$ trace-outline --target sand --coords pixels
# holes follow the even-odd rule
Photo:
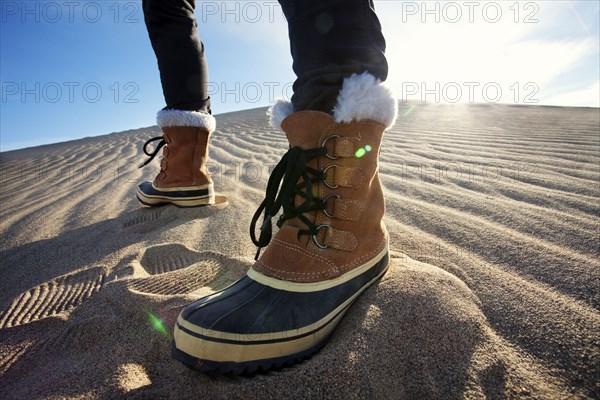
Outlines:
[[[140,171],[142,142],[160,133],[157,126],[1,154],[0,398],[263,398],[375,398],[380,399],[539,398],[600,398],[600,109],[489,105],[401,105],[397,124],[386,134],[381,155],[381,177],[386,193],[386,223],[391,236],[391,268],[379,285],[368,290],[347,314],[329,345],[311,359],[294,367],[252,377],[210,376],[189,370],[169,357],[173,323],[181,307],[204,294],[222,288],[244,274],[255,252],[248,235],[250,219],[263,196],[268,174],[287,148],[283,134],[269,127],[264,108],[221,115],[212,140],[210,168],[218,193],[228,198],[215,207],[189,209],[140,207],[135,198],[136,183],[157,174],[158,160]]]

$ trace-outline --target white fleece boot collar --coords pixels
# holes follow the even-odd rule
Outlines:
[[[365,72],[361,74],[355,74],[345,79],[341,90],[338,96],[336,105],[334,108],[334,118],[336,122],[346,122],[365,120],[367,119],[376,121],[383,124],[388,128],[392,126],[396,119],[398,110],[397,101],[390,88],[385,85],[371,74]]]
[[[359,74],[354,74],[344,80],[333,111],[334,122],[343,123],[365,120],[373,120],[383,124],[389,129],[395,122],[398,110],[397,101],[393,94],[392,90],[371,74],[366,72]],[[280,130],[282,121],[288,116],[295,112],[291,102],[279,98],[267,112],[273,127]]]
[[[281,129],[281,124],[285,118],[295,112],[294,108],[291,102],[281,98],[280,99],[276,99],[275,103],[267,110],[267,114],[269,118],[271,125],[276,129]]]
[[[166,127],[185,126],[206,128],[209,132],[213,132],[216,128],[216,121],[214,117],[207,113],[194,111],[174,110],[160,110],[157,114],[157,123],[160,128]]]

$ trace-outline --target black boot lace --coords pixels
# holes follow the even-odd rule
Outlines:
[[[269,178],[264,199],[253,216],[250,228],[250,235],[253,242],[257,247],[256,260],[262,248],[268,245],[272,237],[272,225],[271,220],[282,207],[283,211],[277,222],[277,226],[281,227],[285,221],[297,217],[306,225],[307,229],[301,229],[298,233],[298,239],[302,235],[310,235],[315,239],[321,227],[316,225],[304,215],[306,212],[325,210],[326,203],[318,197],[313,195],[313,185],[325,180],[324,171],[319,171],[306,165],[311,160],[320,156],[326,155],[327,149],[323,147],[304,150],[297,146],[288,150],[273,170]],[[255,233],[257,221],[264,210],[263,222],[260,228],[260,234],[257,240]],[[295,206],[296,195],[306,199],[302,204]]]
[[[149,158],[143,163],[137,167],[141,168],[145,166],[151,162],[157,155],[160,150],[166,143],[162,136],[158,136],[153,138],[146,141],[143,147],[143,151]],[[151,143],[158,140],[160,140],[160,141],[152,153],[151,153],[147,150],[147,146]]]

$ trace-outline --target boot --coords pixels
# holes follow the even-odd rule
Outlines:
[[[396,113],[396,103],[389,91],[369,74],[351,76],[344,83],[333,116],[319,111],[300,111],[287,116],[291,106],[280,103],[273,108],[272,116],[276,123],[282,119],[281,127],[289,140],[290,148],[270,175],[265,198],[253,218],[251,226],[251,237],[259,249],[257,260],[245,277],[223,290],[196,301],[182,310],[175,326],[173,356],[189,367],[207,372],[228,373],[252,373],[295,363],[309,357],[324,346],[351,305],[367,288],[383,276],[388,266],[388,236],[382,221],[384,213],[384,198],[378,174],[378,155],[384,130],[393,124]],[[271,220],[283,209],[277,223],[279,229],[271,241]],[[264,213],[259,238],[255,234],[257,219]],[[268,244],[266,251],[259,257],[260,249]]]
[[[147,165],[158,153],[162,147],[163,153],[160,172],[152,182],[142,182],[137,189],[137,198],[143,204],[149,206],[159,206],[167,204],[172,204],[182,207],[190,207],[214,204],[215,201],[213,183],[206,169],[209,136],[215,130],[215,120],[211,115],[199,112],[174,110],[161,110],[157,116],[158,125],[163,129],[163,136],[150,139],[144,146],[144,152],[150,158],[139,167]],[[161,140],[152,153],[146,150],[148,145],[156,140]]]

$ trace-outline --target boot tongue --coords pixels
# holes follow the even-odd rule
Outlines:
[[[291,147],[299,146],[303,149],[309,149],[321,146],[318,142],[322,134],[328,127],[334,123],[333,117],[326,113],[318,111],[301,111],[293,114],[284,119],[281,125],[282,129],[286,134]]]
[[[333,117],[326,113],[318,111],[302,111],[292,114],[282,121],[281,126],[282,130],[286,133],[291,148],[298,146],[304,150],[316,148],[321,146],[320,139],[325,131],[334,124]],[[306,225],[298,218],[293,218],[286,221],[284,226],[292,227],[298,229],[306,229]],[[296,196],[294,200],[295,206],[299,207],[306,199],[300,196]],[[312,191],[315,198],[320,198],[320,193],[319,185],[315,184]],[[304,213],[305,217],[314,222],[316,218],[316,212]],[[318,169],[318,163],[317,159],[312,159],[307,165],[314,169]]]

